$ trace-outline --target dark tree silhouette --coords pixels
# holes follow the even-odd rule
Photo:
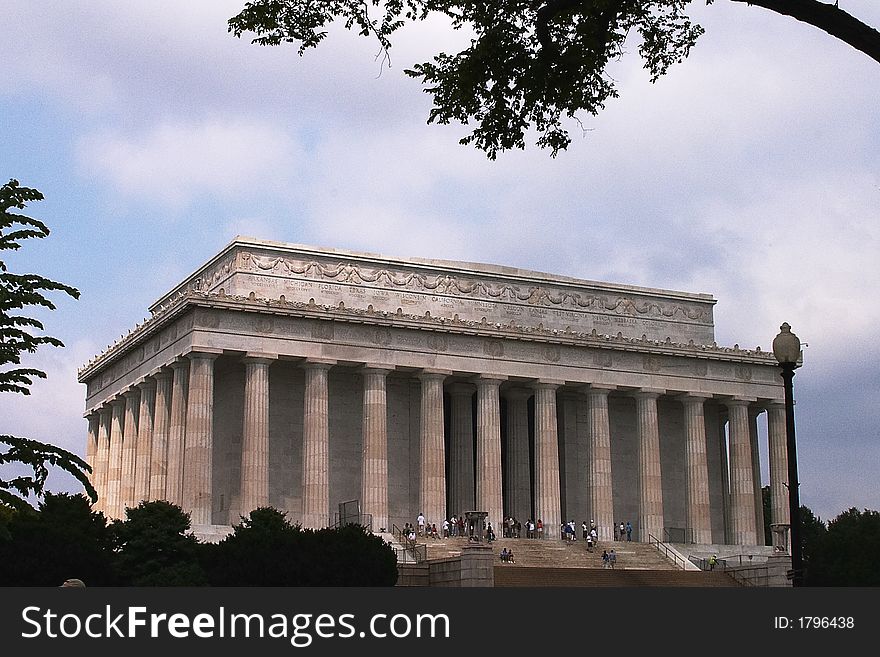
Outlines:
[[[312,0],[251,0],[227,25],[236,37],[253,32],[255,44],[299,43],[299,54],[325,40],[330,22],[339,21],[348,29],[377,40],[387,62],[392,34],[407,24],[438,14],[448,18],[455,29],[465,28],[475,33],[469,47],[455,54],[438,53],[431,62],[416,64],[404,73],[422,81],[435,103],[427,121],[445,124],[455,121],[475,127],[460,143],[473,144],[494,159],[499,151],[524,147],[525,132],[533,127],[538,133],[537,143],[555,154],[571,142],[562,119],[598,113],[609,99],[618,95],[613,78],[606,73],[609,63],[624,55],[624,43],[633,32],[641,38],[637,48],[654,82],[673,64],[684,60],[704,29],[690,21],[686,11],[691,0],[498,0],[491,2],[436,0],[337,0],[317,3]],[[880,62],[880,33],[833,4],[812,0],[730,0],[762,7],[813,25]]]
[[[40,370],[21,366],[22,353],[33,353],[42,345],[62,347],[61,341],[54,337],[34,334],[45,329],[40,320],[17,313],[27,307],[41,307],[54,310],[56,305],[43,293],[50,292],[62,292],[74,298],[79,298],[79,292],[74,288],[36,274],[15,274],[9,271],[5,262],[0,259],[0,393],[31,394],[29,389],[35,378],[45,378],[46,374]],[[0,434],[0,444],[6,447],[0,454],[0,465],[13,464],[23,465],[32,470],[32,474],[24,474],[5,479],[0,476],[0,502],[19,509],[27,507],[27,498],[32,495],[38,498],[43,494],[49,466],[59,467],[72,475],[80,481],[92,501],[98,498],[88,479],[90,468],[87,463],[74,454],[53,445],[24,438]],[[41,221],[13,212],[17,209],[24,209],[28,203],[44,199],[38,190],[20,186],[14,178],[0,188],[0,252],[20,249],[24,240],[31,238],[46,238],[50,231]]]

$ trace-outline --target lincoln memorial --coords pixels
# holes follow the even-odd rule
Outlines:
[[[548,537],[558,537],[561,521],[595,520],[602,540],[611,540],[615,522],[631,520],[634,541],[676,533],[700,544],[757,545],[765,543],[758,436],[768,436],[772,523],[788,524],[785,424],[782,381],[773,352],[715,344],[712,295],[595,282],[501,266],[378,255],[238,238],[150,307],[150,316],[78,372],[86,387],[87,457],[99,497],[97,508],[113,519],[141,500],[167,499],[189,511],[194,527],[231,525],[255,508],[270,505],[285,511],[291,521],[313,529],[333,525],[338,504],[356,499],[376,531],[413,521],[420,512],[439,527],[444,517],[480,509],[497,528],[506,515],[543,520]]]

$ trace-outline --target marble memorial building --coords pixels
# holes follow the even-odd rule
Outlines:
[[[87,453],[99,495],[98,508],[113,518],[141,500],[168,499],[190,512],[194,526],[229,525],[258,506],[273,505],[307,528],[332,525],[338,503],[356,499],[376,530],[413,521],[420,511],[438,526],[447,515],[482,509],[496,528],[505,515],[543,520],[549,537],[558,536],[562,520],[596,520],[602,540],[611,539],[614,522],[632,521],[635,540],[677,535],[692,543],[763,544],[758,422],[767,423],[773,522],[788,524],[783,384],[772,352],[715,345],[712,296],[594,282],[492,265],[382,256],[238,238],[150,308],[150,317],[78,371],[86,387]]]

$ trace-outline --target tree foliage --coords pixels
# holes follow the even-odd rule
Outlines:
[[[363,527],[352,525],[336,529],[306,530],[290,523],[282,512],[270,507],[264,507],[253,511],[233,528],[233,533],[215,546],[208,546],[208,568],[211,584],[217,586],[393,586],[397,579],[397,567],[395,554],[381,539],[367,532]]]
[[[200,561],[200,544],[195,537],[187,533],[190,528],[190,516],[178,506],[165,501],[142,502],[136,507],[126,509],[126,521],[116,520],[111,526],[115,547],[118,552],[116,565],[121,583],[132,586],[199,586],[207,584],[207,577]]]
[[[877,567],[877,560],[880,555],[880,512],[866,509],[861,511],[855,508],[851,508],[829,521],[825,532],[818,532],[812,543],[807,539],[810,552],[805,560],[807,584],[811,586],[880,586],[880,571]]]
[[[393,33],[408,24],[436,14],[445,16],[455,29],[466,29],[473,34],[469,47],[457,53],[438,53],[432,61],[415,64],[404,73],[421,81],[435,102],[427,122],[445,124],[455,121],[473,128],[459,143],[472,144],[494,159],[499,151],[524,147],[527,130],[535,129],[538,145],[550,148],[553,156],[571,143],[564,121],[586,114],[596,115],[619,92],[607,70],[610,63],[625,54],[625,45],[632,34],[638,37],[637,51],[654,82],[673,64],[683,60],[704,30],[685,13],[692,0],[498,0],[491,2],[435,0],[252,0],[228,23],[230,32],[238,37],[247,32],[255,34],[254,42],[261,45],[298,44],[300,55],[323,42],[333,21],[340,21],[346,28],[377,40],[387,59]],[[880,33],[833,5],[815,0],[747,0],[751,3],[814,25],[880,61]]]
[[[42,345],[62,347],[62,342],[56,338],[35,333],[43,331],[44,325],[37,319],[20,313],[27,308],[42,307],[54,311],[55,305],[44,293],[61,292],[75,298],[79,297],[78,290],[65,284],[53,281],[37,274],[17,274],[10,272],[5,260],[0,260],[0,393],[31,394],[29,389],[35,378],[45,378],[46,374],[40,370],[21,366],[22,354],[35,352]],[[70,473],[80,481],[93,502],[98,497],[88,480],[89,465],[76,455],[50,444],[8,435],[0,435],[0,444],[7,446],[0,456],[0,465],[19,464],[32,468],[33,474],[16,476],[9,479],[0,478],[0,502],[18,508],[26,506],[28,496],[42,496],[49,466],[58,467]],[[37,190],[20,186],[18,181],[14,179],[0,187],[0,252],[20,250],[23,240],[48,237],[50,231],[45,223],[13,211],[24,209],[29,202],[43,200],[43,195]]]
[[[84,495],[55,494],[47,493],[36,511],[30,507],[14,510],[7,507],[0,522],[0,581],[4,586],[58,586],[68,578],[81,579],[89,585],[112,585],[115,581],[113,570],[113,547],[105,518],[101,513],[92,511],[89,500]]]

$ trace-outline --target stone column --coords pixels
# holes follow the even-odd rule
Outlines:
[[[684,409],[684,426],[686,439],[685,454],[686,500],[686,526],[692,533],[691,540],[698,544],[712,544],[707,451],[704,410],[705,397],[694,393],[680,396]]]
[[[535,517],[542,520],[545,538],[560,538],[561,507],[557,416],[556,405],[556,391],[561,383],[540,381],[535,384]]]
[[[134,500],[136,504],[143,500],[150,500],[150,495],[154,418],[156,390],[156,382],[149,378],[138,385],[140,389],[140,409],[138,423],[137,449],[135,475]]]
[[[88,425],[88,430],[86,446],[85,460],[91,468],[91,472],[88,476],[88,480],[94,488],[96,483],[97,448],[99,416],[97,412],[91,412],[86,417]]]
[[[184,506],[183,492],[184,470],[184,457],[186,437],[186,429],[189,365],[189,360],[179,360],[171,364],[173,374],[169,434],[167,449],[167,463],[166,500],[174,504]]]
[[[443,382],[448,373],[423,370],[419,376],[421,384],[420,443],[420,512],[424,514],[426,522],[440,525],[446,516],[446,495]]]
[[[759,439],[757,420],[758,416],[763,412],[763,408],[755,406],[749,406],[749,420],[750,442],[752,457],[755,512],[756,524],[756,545],[765,545],[763,503],[760,456],[758,443]]]
[[[125,398],[117,398],[111,401],[112,411],[109,440],[109,457],[107,481],[107,498],[105,513],[110,519],[120,518],[122,510],[120,493],[121,489],[121,479],[123,464],[123,431],[125,404]]]
[[[503,510],[501,450],[500,386],[505,378],[483,375],[477,379],[477,459],[476,502],[477,510],[488,511],[487,522],[491,522],[497,535],[501,536],[504,515]]]
[[[732,544],[730,500],[730,464],[728,439],[727,430],[729,426],[729,414],[725,407],[719,409],[718,444],[721,469],[722,497],[722,509],[724,533],[724,542],[728,544]]]
[[[214,362],[219,354],[203,351],[195,351],[188,354],[190,365],[186,420],[186,439],[184,455],[184,474],[183,493],[184,507],[191,515],[192,526],[212,524],[213,425],[214,373]]]
[[[120,517],[125,517],[125,509],[130,508],[136,505],[134,500],[135,490],[135,479],[138,436],[137,420],[139,412],[139,392],[133,388],[124,393],[125,401],[125,411],[123,429],[123,447],[122,468],[120,490]]]
[[[453,383],[448,388],[451,400],[451,414],[449,468],[449,479],[448,483],[451,513],[457,515],[476,509],[474,455],[473,394],[476,387],[468,383]]]
[[[757,539],[755,509],[754,480],[748,410],[748,400],[734,399],[726,402],[729,412],[730,496],[730,540],[736,545],[755,545]]]
[[[776,524],[790,524],[789,502],[787,485],[788,479],[788,461],[786,428],[785,405],[781,402],[771,403],[768,409],[768,432],[771,499],[771,523]]]
[[[248,353],[245,358],[245,381],[241,465],[240,497],[239,510],[240,514],[246,517],[255,509],[269,505],[269,486],[268,481],[269,459],[269,368],[276,356]]]
[[[378,532],[383,528],[390,532],[388,496],[388,447],[387,424],[387,398],[386,385],[387,375],[394,368],[377,366],[365,366],[362,371],[363,380],[362,449],[362,512],[372,516],[373,530]]]
[[[642,390],[635,394],[638,420],[637,424],[639,464],[639,500],[638,541],[647,542],[650,534],[663,541],[664,518],[661,475],[659,427],[658,421],[657,402],[660,392],[651,390]]]
[[[304,425],[303,460],[303,506],[302,527],[307,528],[322,528],[328,526],[330,510],[329,503],[329,427],[328,404],[328,371],[336,362],[313,359],[309,359],[304,363],[305,376]]]
[[[169,451],[168,447],[169,439],[172,399],[172,372],[163,368],[151,377],[156,381],[155,402],[153,420],[152,447],[150,469],[150,479],[149,500],[165,500],[169,499],[166,492]]]
[[[531,471],[529,446],[528,401],[532,394],[531,390],[524,388],[511,388],[504,391],[507,402],[507,455],[504,475],[507,486],[507,497],[506,504],[507,514],[513,516],[524,523],[527,519],[533,519],[531,499]]]
[[[589,496],[592,518],[597,525],[598,539],[603,542],[613,540],[615,523],[613,501],[611,448],[610,443],[610,427],[608,409],[608,395],[613,388],[591,385],[588,390],[589,406],[590,452],[590,481]]]
[[[107,514],[108,473],[110,450],[110,426],[112,411],[105,406],[98,410],[98,427],[96,461],[94,476],[94,486],[98,495],[98,500],[93,509]]]

